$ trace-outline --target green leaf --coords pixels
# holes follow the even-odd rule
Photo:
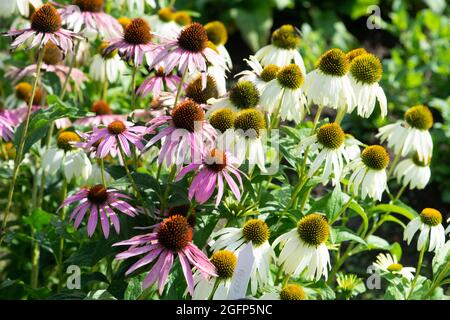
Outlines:
[[[379,211],[384,212],[397,213],[411,220],[416,217],[416,214],[405,208],[397,205],[391,204],[381,204],[371,208],[370,211],[373,212]]]
[[[364,227],[363,232],[363,233],[368,229],[369,221],[367,215],[362,207],[354,200],[350,203],[349,208],[350,209],[355,212],[362,218]]]
[[[351,230],[345,228],[337,227],[338,228],[333,228],[333,231],[336,233],[335,238],[335,243],[339,243],[347,241],[355,241],[363,245],[367,245],[366,241],[365,241],[360,237],[352,232]]]
[[[24,223],[31,226],[36,230],[41,230],[41,229],[49,224],[54,216],[54,215],[51,214],[39,208],[35,210],[32,214],[23,218]]]
[[[390,250],[391,246],[387,241],[377,236],[371,235],[367,238],[367,246],[369,250],[372,249],[379,249]]]
[[[103,289],[103,290],[90,291],[84,299],[85,300],[117,300],[115,297],[111,295],[108,291]]]
[[[433,273],[435,276],[443,270],[446,265],[450,262],[450,241],[447,241],[444,246],[437,250],[432,262]],[[448,272],[449,274],[450,270],[447,266],[447,274]]]
[[[333,192],[329,193],[314,203],[310,208],[309,213],[316,212],[320,212],[325,213],[328,220],[330,221],[334,221],[336,217],[341,211],[341,210],[344,205],[348,200],[349,196],[342,192],[339,188],[334,188]]]
[[[127,300],[137,300],[137,299],[143,292],[142,287],[142,283],[146,275],[147,274],[141,274],[130,279],[130,280],[124,294],[124,299]]]
[[[400,261],[402,256],[402,250],[401,245],[397,242],[396,242],[392,244],[389,250],[390,250],[391,254],[394,254],[392,255],[396,256],[397,260]]]

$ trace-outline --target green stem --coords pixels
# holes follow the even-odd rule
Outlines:
[[[213,300],[214,294],[215,294],[217,290],[221,280],[218,278],[216,278],[213,289],[212,290],[210,295],[209,296],[208,300]]]
[[[35,232],[33,228],[31,233],[32,241],[32,247],[31,268],[31,288],[35,290],[38,286],[39,267],[40,251],[39,243],[36,241],[35,236]]]
[[[411,287],[409,293],[406,298],[406,300],[409,300],[410,299],[412,295],[417,281],[419,276],[420,276],[420,272],[422,265],[424,254],[428,245],[428,239],[424,244],[420,252],[418,262],[416,269],[416,273],[414,279],[412,280]]]
[[[281,109],[282,102],[282,98],[281,98],[278,106],[274,113],[273,112],[272,119],[269,130],[270,129],[273,129],[278,127],[280,122],[279,114]]]
[[[137,68],[138,67],[134,66],[132,71],[131,84],[132,98],[131,105],[131,109],[134,110],[135,110],[136,106],[136,80]]]
[[[402,150],[400,150],[396,155],[391,165],[391,166],[388,171],[387,176],[388,181],[389,179],[390,178],[392,173],[401,157]]]
[[[433,292],[441,283],[450,268],[450,261],[449,261],[444,268],[443,268],[430,288],[424,296],[424,299],[428,298]]]
[[[345,116],[346,112],[347,111],[343,108],[339,109],[336,115],[335,121],[334,122],[338,124],[342,124],[341,123]]]
[[[162,201],[162,205],[161,209],[162,213],[167,207],[167,205],[169,194],[171,190],[171,186],[176,173],[176,166],[174,165],[172,165],[169,175]]]
[[[58,279],[58,285],[57,292],[60,293],[63,285],[64,275],[63,265],[64,253],[64,236],[61,236],[59,240],[58,261],[57,259]],[[62,192],[61,196],[63,202],[66,199],[67,195],[67,180],[64,175],[63,180]],[[66,208],[64,207],[62,209],[61,207],[60,219],[63,226],[66,215]]]
[[[77,40],[74,51],[73,52],[73,56],[70,63],[68,72],[67,74],[61,90],[60,99],[63,100],[69,84],[70,78],[72,72],[76,61],[76,57],[78,53],[79,48],[81,43],[81,40]]]
[[[102,158],[100,158],[101,170],[101,175],[102,183],[105,187],[106,185],[105,175],[104,170],[105,172],[104,165],[104,159]]]
[[[40,76],[41,68],[45,51],[42,47],[39,51],[36,70],[36,75],[32,89],[31,97],[29,101],[25,120],[24,125],[17,150],[15,159],[13,172],[8,193],[7,203],[6,207],[4,211],[4,216],[2,226],[3,231],[5,230],[9,213],[11,209],[13,197],[15,186],[23,156],[23,153],[26,139],[28,132],[32,110],[33,102],[35,95]],[[0,239],[0,247],[3,240],[3,235]]]
[[[282,287],[285,287],[287,285],[290,278],[290,275],[288,274],[287,273],[283,280]]]
[[[185,76],[186,78],[188,68],[187,67],[183,73],[182,77],[178,86],[176,95],[173,108],[174,107],[177,105],[181,92],[182,86],[185,80]]]

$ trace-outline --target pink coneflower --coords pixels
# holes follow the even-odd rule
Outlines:
[[[7,118],[2,115],[0,115],[0,137],[5,141],[7,141],[12,140],[14,133],[14,128],[13,130],[14,125],[11,121],[11,119]]]
[[[58,209],[58,210],[71,204],[79,201],[79,205],[75,207],[70,216],[70,221],[75,219],[74,228],[78,228],[87,212],[89,211],[89,216],[87,228],[88,237],[91,237],[95,231],[99,218],[105,238],[108,238],[110,229],[110,223],[111,221],[118,235],[120,231],[120,223],[118,218],[114,209],[131,217],[135,217],[138,213],[137,209],[132,206],[122,199],[131,199],[131,197],[121,193],[114,189],[110,189],[101,184],[98,184],[89,188],[83,188],[79,191],[66,199]]]
[[[174,256],[177,254],[187,283],[188,291],[193,295],[193,280],[192,267],[196,267],[201,274],[206,278],[213,276],[217,276],[215,268],[211,263],[206,255],[196,246],[192,242],[192,228],[189,224],[186,218],[180,215],[174,215],[162,221],[156,228],[153,233],[133,237],[133,238],[115,244],[112,246],[129,245],[129,249],[117,255],[115,259],[126,259],[143,254],[146,254],[126,271],[126,276],[139,268],[157,260],[144,280],[143,284],[143,288],[147,288],[158,282],[159,293],[162,294],[166,282],[174,261]]]
[[[212,195],[217,185],[218,191],[215,206],[218,207],[224,193],[224,177],[226,182],[230,187],[237,200],[240,200],[241,194],[238,186],[231,176],[232,173],[239,182],[242,189],[244,188],[240,174],[246,175],[237,169],[238,161],[228,152],[224,152],[218,149],[214,148],[205,155],[201,164],[192,163],[181,170],[176,179],[179,180],[185,176],[188,172],[200,169],[194,178],[189,188],[189,199],[195,198],[196,201],[201,204],[205,203]]]
[[[79,33],[81,30],[85,36],[89,38],[95,38],[98,34],[107,39],[120,37],[122,31],[122,27],[117,20],[108,14],[103,12],[104,6],[104,0],[72,0],[73,5],[66,6],[59,10],[63,21],[72,31]]]
[[[222,57],[214,50],[208,47],[208,37],[205,29],[200,23],[192,23],[181,30],[178,34],[176,40],[167,39],[161,44],[162,50],[155,58],[151,67],[162,61],[165,63],[167,71],[172,71],[177,65],[182,75],[186,72],[193,73],[196,71],[202,72],[202,83],[204,88],[206,86],[207,68],[207,62],[216,65],[222,66],[226,69],[225,63]]]
[[[169,125],[162,130],[147,143],[146,148],[148,148],[161,139],[165,137],[158,159],[160,165],[164,160],[169,167],[171,164],[181,165],[189,156],[192,160],[201,157],[205,141],[212,144],[216,136],[215,130],[210,124],[205,121],[204,112],[200,105],[189,99],[186,99],[174,108],[170,116],[162,116],[155,118],[148,122],[149,127],[146,133],[153,133],[155,129],[167,124]]]
[[[126,121],[127,116],[123,115],[113,114],[111,109],[108,104],[108,103],[102,100],[100,100],[93,103],[91,109],[92,112],[95,113],[95,116],[89,116],[76,120],[75,123],[76,124],[87,126],[91,126],[108,125],[112,122],[117,120],[120,121]]]
[[[16,109],[7,109],[0,107],[0,116],[4,118],[9,123],[11,127],[14,127],[20,124],[21,120],[17,115]]]
[[[135,18],[125,28],[122,38],[111,40],[108,47],[104,51],[104,55],[108,55],[117,49],[119,54],[126,62],[133,61],[135,67],[141,65],[145,56],[148,64],[152,63],[155,56],[162,50],[156,45],[152,41],[153,36],[150,31],[150,27],[144,19],[140,18]]]
[[[172,92],[176,91],[180,81],[181,80],[179,76],[171,72],[167,72],[164,68],[160,66],[155,68],[155,74],[145,79],[138,89],[136,93],[144,97],[151,93],[154,99],[158,98],[162,91],[166,91],[168,90]]]
[[[31,24],[30,28],[18,30],[11,30],[3,34],[13,37],[15,39],[10,46],[15,49],[24,44],[29,48],[37,47],[42,48],[47,42],[52,41],[65,54],[73,48],[73,38],[83,39],[75,33],[61,27],[62,23],[61,17],[55,8],[49,4],[45,4],[34,12],[31,16]]]
[[[104,128],[95,127],[93,131],[89,136],[86,144],[86,148],[90,148],[99,142],[98,146],[95,152],[97,157],[104,158],[108,153],[112,156],[119,155],[120,160],[123,161],[120,152],[120,147],[126,155],[130,157],[131,155],[131,150],[129,144],[130,143],[134,145],[141,151],[144,147],[141,141],[144,134],[147,128],[143,126],[136,126],[131,122],[127,121],[115,120],[106,127]]]

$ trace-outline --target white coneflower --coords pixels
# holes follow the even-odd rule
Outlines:
[[[428,130],[433,126],[433,117],[429,108],[423,105],[417,105],[412,107],[405,112],[404,119],[380,128],[376,137],[379,137],[382,142],[387,140],[389,148],[394,148],[395,153],[404,156],[408,155],[411,151],[416,151],[420,160],[428,159],[432,156],[433,144],[431,136]]]
[[[250,81],[255,85],[261,95],[263,90],[267,83],[276,78],[278,72],[280,67],[273,64],[270,64],[264,67],[258,61],[255,56],[250,56],[249,59],[244,59],[248,65],[252,70],[245,70],[235,75],[235,77],[240,77],[238,81]]]
[[[425,160],[420,160],[416,152],[412,157],[405,159],[398,163],[394,171],[399,184],[400,183],[404,186],[409,186],[410,189],[423,189],[427,184],[431,176],[430,163],[430,159]]]
[[[411,220],[406,227],[404,231],[404,240],[406,240],[409,246],[410,242],[411,244],[412,239],[417,231],[420,231],[420,233],[417,244],[417,250],[419,251],[428,244],[428,251],[437,250],[443,246],[445,242],[445,231],[442,225],[442,214],[438,210],[430,208],[426,208],[422,210],[419,216]]]
[[[226,300],[228,296],[228,292],[231,284],[231,280],[237,262],[237,258],[236,254],[228,250],[218,250],[211,256],[210,261],[214,266],[218,277],[205,278],[198,270],[193,274],[194,282],[194,291],[192,296],[192,300],[208,300],[214,290],[215,282],[219,281],[217,288],[212,297],[212,300]]]
[[[293,63],[297,64],[301,69],[303,74],[306,74],[306,71],[303,59],[298,50],[298,47],[301,40],[299,30],[291,25],[284,25],[272,32],[271,40],[271,44],[263,47],[256,52],[255,56],[260,61],[263,66],[273,64],[281,67]]]
[[[329,237],[330,231],[329,225],[325,217],[317,212],[303,217],[299,222],[296,228],[278,237],[272,244],[274,248],[281,243],[282,248],[278,260],[278,264],[284,268],[285,274],[297,277],[301,275],[306,269],[306,278],[318,281],[323,275],[326,280],[328,276],[328,269],[331,269],[329,252],[325,243]]]
[[[350,160],[350,156],[348,154],[348,150],[345,144],[345,134],[339,124],[335,123],[329,123],[321,126],[316,134],[302,140],[299,145],[299,151],[302,152],[309,148],[309,151],[313,153],[318,153],[311,165],[308,174],[309,177],[313,176],[325,162],[322,176],[323,183],[327,183],[332,173],[333,175],[332,181],[334,186],[339,183],[344,165],[344,159],[347,164]]]
[[[410,281],[415,277],[413,273],[417,270],[412,267],[405,267],[399,263],[395,255],[380,253],[376,258],[376,262],[373,263],[373,266],[379,270],[383,271],[387,273],[398,274]]]
[[[348,165],[348,169],[353,172],[350,177],[348,182],[348,186],[353,188],[353,195],[359,195],[363,200],[368,196],[373,199],[381,201],[382,195],[387,188],[387,175],[385,170],[389,163],[389,155],[383,146],[373,145],[365,148],[360,157],[353,161]]]
[[[239,81],[232,87],[227,95],[218,99],[212,99],[207,102],[212,105],[211,106],[206,113],[207,118],[213,112],[217,110],[225,107],[233,109],[233,111],[238,111],[244,109],[253,108],[257,106],[260,100],[260,95],[258,90],[252,82],[248,81]]]
[[[380,60],[375,56],[371,54],[362,54],[353,59],[350,66],[350,80],[355,94],[357,111],[358,115],[362,117],[367,118],[373,113],[377,99],[380,105],[381,115],[384,118],[387,114],[387,100],[384,91],[378,83],[382,75],[382,66]]]
[[[292,120],[298,123],[303,119],[306,113],[305,109],[307,104],[306,102],[306,98],[303,92],[302,87],[304,80],[304,76],[299,67],[295,64],[290,64],[280,68],[276,75],[276,78],[267,83],[263,90],[260,101],[260,104],[263,110],[267,112],[272,116],[279,117],[283,120]]]
[[[97,81],[104,82],[106,78],[110,84],[117,81],[121,75],[126,69],[126,65],[122,60],[117,53],[117,49],[108,54],[104,55],[103,51],[108,45],[107,43],[103,43],[100,47],[100,52],[94,56],[90,66],[89,72],[93,79]]]
[[[352,111],[356,103],[353,89],[347,74],[350,66],[345,54],[342,50],[336,48],[327,51],[319,58],[316,64],[316,69],[308,73],[305,78],[304,89],[309,101],[320,106],[326,106],[347,112]]]
[[[88,179],[92,171],[91,163],[84,151],[73,146],[75,143],[80,142],[80,138],[75,132],[66,131],[59,134],[57,141],[57,147],[48,149],[43,155],[42,162],[43,170],[53,175],[59,169],[61,168],[68,182],[74,178],[81,176],[84,181]]]
[[[103,174],[101,167],[97,164],[93,164],[91,173],[87,179],[84,182],[89,185],[103,184],[104,183],[109,184],[114,180],[110,174],[105,170],[103,170]]]
[[[148,19],[154,33],[168,38],[175,38],[181,29],[181,27],[175,21],[175,13],[173,9],[169,7],[165,7],[158,10],[157,14],[150,16]]]
[[[269,292],[262,295],[259,299],[260,300],[306,300],[308,299],[308,295],[306,294],[305,289],[301,286],[297,284],[294,284],[290,283],[292,284],[287,284],[281,288],[277,288],[276,292]]]
[[[251,219],[246,222],[242,228],[224,228],[211,236],[218,239],[210,246],[214,251],[224,249],[237,252],[238,254],[245,244],[251,241],[253,253],[255,258],[251,274],[251,291],[253,295],[257,292],[258,288],[262,288],[268,285],[273,285],[272,277],[270,271],[271,260],[275,258],[273,250],[268,241],[270,233],[270,230],[268,226],[264,221],[257,219]]]
[[[18,11],[23,16],[27,18],[30,14],[30,7],[38,8],[42,6],[42,0],[6,0],[4,1],[0,1],[0,17],[10,17]]]
[[[208,38],[215,46],[220,55],[224,58],[226,64],[229,69],[232,69],[233,67],[232,61],[230,55],[226,49],[225,45],[228,39],[228,35],[227,30],[225,26],[222,22],[218,21],[213,21],[206,24],[205,28],[207,32]]]

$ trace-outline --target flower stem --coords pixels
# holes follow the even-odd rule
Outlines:
[[[76,57],[78,53],[79,48],[81,43],[81,40],[77,40],[74,51],[73,52],[73,56],[70,63],[69,69],[62,87],[60,95],[60,99],[63,100],[68,87],[68,84],[70,80],[70,77],[76,61]]]
[[[59,240],[58,261],[57,259],[58,279],[58,285],[57,290],[58,294],[61,291],[63,283],[64,273],[63,267],[64,249],[64,236],[61,236]],[[67,195],[67,180],[64,175],[63,180],[62,192],[61,196],[63,202],[66,199]],[[60,219],[63,226],[66,214],[66,209],[67,208],[63,207],[61,208]]]
[[[104,159],[102,158],[100,158],[101,170],[101,175],[102,183],[105,187],[106,186],[105,175],[104,170],[105,172],[104,165]]]
[[[45,51],[44,48],[40,48],[39,50],[36,71],[36,75],[32,89],[31,96],[28,105],[24,126],[22,132],[16,154],[14,163],[14,167],[10,185],[8,193],[7,203],[6,207],[4,211],[4,216],[2,226],[2,230],[4,231],[6,227],[8,216],[10,212],[12,204],[13,196],[16,182],[19,171],[20,165],[22,161],[24,148],[26,139],[28,132],[32,110],[33,102],[35,95],[40,76],[41,68]],[[0,247],[3,240],[3,235],[0,239]]]
[[[137,66],[134,66],[132,70],[131,85],[131,91],[132,96],[131,107],[132,110],[135,110],[136,106],[136,82]]]
[[[420,275],[420,272],[422,265],[424,254],[428,245],[428,240],[427,240],[421,249],[419,256],[418,263],[416,269],[416,273],[414,279],[412,280],[411,287],[409,293],[406,298],[406,300],[409,300],[411,297],[413,293],[417,280]]]
[[[217,290],[220,283],[220,279],[218,278],[216,278],[215,281],[214,286],[212,290],[210,295],[209,296],[208,300],[213,300],[213,298]]]
[[[347,111],[343,108],[339,109],[336,115],[335,121],[334,122],[338,124],[342,124],[341,123],[345,116],[346,112]]]
[[[389,180],[397,164],[401,157],[402,150],[400,150],[396,155],[392,163],[390,168],[389,169],[387,175],[387,179]]]
[[[188,68],[187,67],[183,73],[182,77],[178,86],[176,95],[174,103],[174,108],[177,104],[181,93],[182,86],[185,80],[185,76],[186,78]]]

